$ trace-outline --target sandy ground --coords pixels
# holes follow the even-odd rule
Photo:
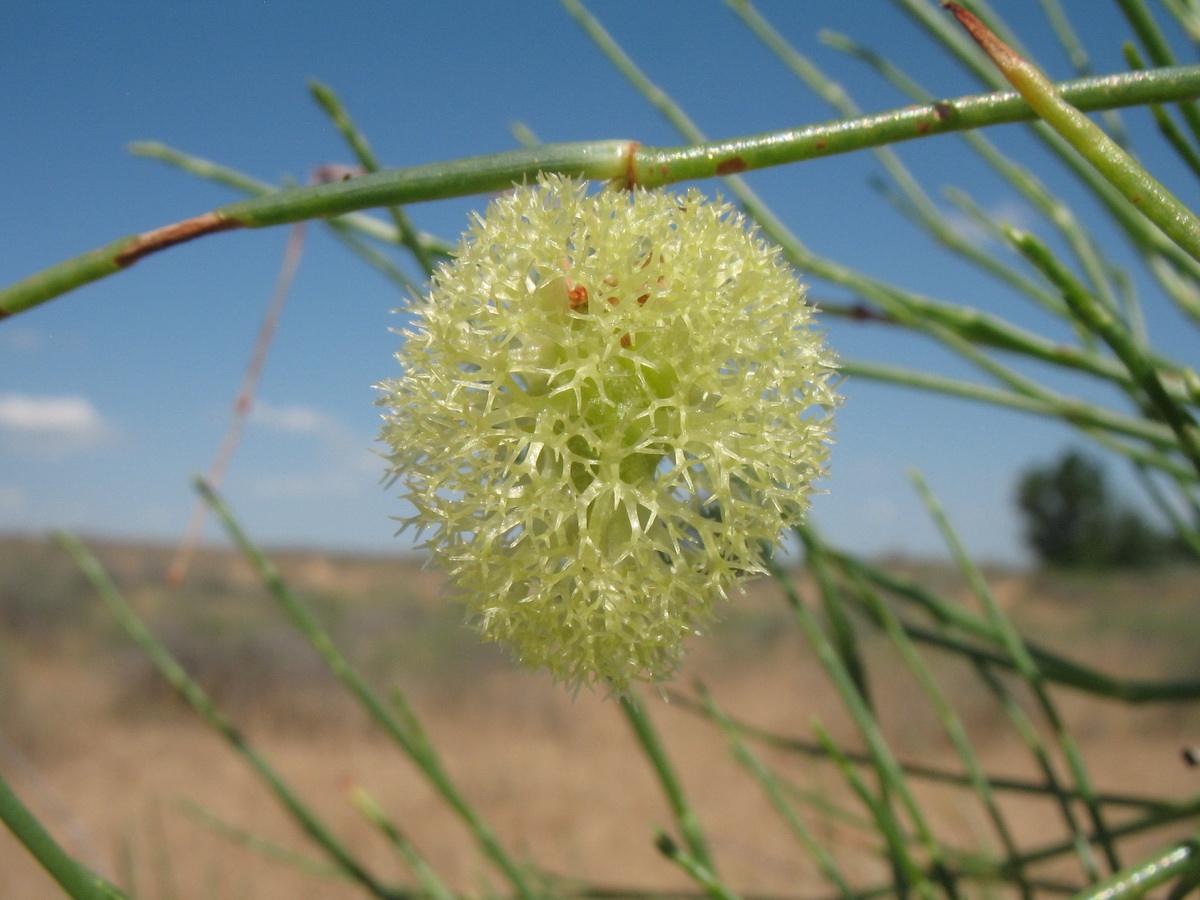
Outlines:
[[[314,857],[319,855],[228,745],[162,694],[126,654],[74,640],[7,646],[0,695],[0,768],[65,845],[91,866],[148,898],[359,897],[360,889],[334,879],[298,872],[214,833],[182,808],[190,800],[219,818]],[[398,678],[434,738],[449,772],[514,854],[555,875],[603,887],[666,890],[694,887],[654,849],[654,827],[676,831],[654,776],[615,703],[584,692],[574,699],[541,675],[450,659]],[[352,785],[367,790],[454,888],[478,894],[507,889],[460,824],[397,749],[335,688],[314,678],[292,690],[243,684],[231,710],[240,727],[350,848],[386,883],[412,884],[403,864],[347,799]],[[723,877],[742,893],[825,897],[831,890],[710,723],[650,692],[645,697],[706,829]],[[678,687],[689,694],[691,680],[702,677],[722,706],[769,732],[808,738],[816,716],[851,747],[859,744],[809,651],[786,619],[764,612],[761,619],[698,644]],[[1175,706],[1132,709],[1059,691],[1058,696],[1099,789],[1180,799],[1200,793],[1200,774],[1180,762],[1179,747],[1200,736],[1200,715]],[[903,760],[959,767],[933,713],[883,647],[872,661],[874,696],[890,740]],[[962,670],[939,669],[951,700],[966,720],[989,772],[1033,779],[1036,769],[995,708]],[[935,828],[964,846],[995,846],[986,818],[971,794],[952,788],[921,788],[920,801]],[[51,882],[6,832],[0,832],[0,899],[31,900],[58,896]],[[803,811],[804,816],[858,884],[883,874],[862,832]],[[766,748],[761,756],[790,779],[858,809],[831,765]],[[1005,802],[1019,844],[1028,847],[1064,836],[1063,818],[1050,803]],[[1162,655],[1132,639],[1102,638],[1092,648],[1075,648],[1117,672]],[[1046,634],[1071,636],[1081,612],[1056,603],[1031,618]],[[748,609],[775,610],[779,600],[767,588],[746,601]],[[1028,581],[1017,579],[1003,586],[1013,603],[1028,595]],[[1124,848],[1126,862],[1163,841],[1162,831],[1147,843]],[[1055,877],[1077,877],[1071,866],[1050,872]]]

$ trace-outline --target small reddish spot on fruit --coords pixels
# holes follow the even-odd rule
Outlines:
[[[820,139],[816,144],[816,149],[820,150],[824,150],[827,146],[827,141],[824,139]]]
[[[715,170],[718,175],[725,175],[737,173],[744,171],[749,167],[744,159],[739,156],[735,156],[718,163]]]
[[[1130,198],[1131,202],[1135,204],[1139,204],[1142,199],[1142,195],[1135,195]]]
[[[917,131],[922,134],[928,133],[931,127],[930,122],[922,120],[923,121],[918,122],[916,128]]]
[[[586,287],[581,284],[577,284],[571,285],[570,279],[568,279],[568,296],[570,308],[573,310],[588,303],[588,293]]]

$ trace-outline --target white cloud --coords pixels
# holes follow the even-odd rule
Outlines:
[[[1011,198],[1005,198],[982,211],[994,222],[1002,223],[1018,229],[1030,229],[1037,221],[1037,216],[1029,206]],[[997,239],[977,221],[966,213],[956,208],[951,208],[946,213],[946,217],[952,229],[969,242],[981,246],[997,246]]]
[[[91,431],[101,426],[99,414],[86,399],[76,396],[54,397],[37,397],[15,394],[0,395],[0,426],[8,430],[26,433],[54,433],[66,435],[76,435]]]
[[[346,466],[359,472],[380,473],[379,457],[370,451],[371,441],[345,424],[341,419],[325,411],[300,405],[275,406],[268,403],[259,403],[253,408],[250,419],[253,424],[271,431],[297,436],[313,438],[322,444],[327,459],[337,461],[333,464],[339,468]]]
[[[346,427],[334,417],[320,410],[302,406],[276,406],[259,403],[254,406],[251,414],[250,421],[271,430],[292,434],[310,435],[330,440],[342,439],[346,433]]]
[[[275,499],[311,499],[351,496],[376,483],[384,470],[378,456],[369,451],[369,441],[334,415],[318,409],[301,405],[273,405],[268,402],[255,405],[250,420],[255,426],[270,431],[313,441],[309,460],[282,471],[276,470],[261,474],[254,481],[254,489],[259,495]]]
[[[51,396],[36,396],[20,394],[0,394],[0,437],[9,448],[24,452],[62,454],[90,450],[108,441],[116,432],[87,398],[75,395]]]

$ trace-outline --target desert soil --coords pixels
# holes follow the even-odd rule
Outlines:
[[[49,627],[32,627],[9,596],[10,627],[0,640],[0,770],[73,854],[144,898],[344,898],[365,896],[354,885],[269,859],[199,821],[192,807],[316,860],[320,855],[228,745],[181,705],[74,582],[61,589],[78,594]],[[380,686],[404,689],[440,751],[447,769],[513,854],[573,883],[616,889],[695,889],[653,846],[656,827],[676,833],[670,811],[615,702],[585,691],[573,697],[542,674],[516,671],[498,650],[477,647],[438,594],[438,578],[408,562],[341,561],[297,554],[282,563],[295,586],[322,609],[333,632]],[[412,885],[404,865],[349,801],[351,789],[365,789],[454,888],[480,895],[507,887],[430,786],[287,632],[246,570],[221,553],[212,554],[199,586],[175,595],[161,586],[162,559],[144,548],[109,548],[106,557],[133,600],[206,683],[248,738],[383,882]],[[700,678],[723,708],[773,734],[808,739],[816,717],[850,747],[861,746],[773,585],[759,582],[713,635],[697,639],[675,689],[691,697]],[[648,691],[643,694],[705,827],[723,877],[745,895],[828,896],[832,891],[713,726],[681,704]],[[1194,665],[1159,631],[1135,628],[1118,615],[1122,591],[1192,603],[1200,577],[1191,572],[1151,591],[1105,581],[1115,600],[1011,571],[996,575],[993,586],[1027,631],[1076,658],[1123,676],[1195,676]],[[1193,706],[1128,707],[1055,690],[1099,790],[1181,799],[1200,793],[1200,772],[1181,763],[1180,747],[1200,740],[1200,717]],[[962,770],[932,711],[881,640],[867,637],[873,697],[893,747],[904,760]],[[1036,780],[1038,770],[989,697],[961,670],[929,653],[952,702],[965,720],[989,773]],[[921,787],[920,800],[939,833],[957,835],[963,846],[995,846],[985,815],[969,791]],[[29,900],[58,896],[51,881],[7,832],[0,831],[0,899]],[[859,885],[883,874],[862,832],[799,808]],[[829,763],[756,745],[763,759],[793,782],[860,810]],[[1063,819],[1051,803],[1007,800],[1004,808],[1024,848],[1064,837]],[[1122,848],[1127,861],[1166,839],[1163,832]],[[1068,865],[1047,874],[1069,882],[1079,874]]]

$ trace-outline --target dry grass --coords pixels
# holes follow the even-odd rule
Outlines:
[[[179,809],[184,797],[225,819],[298,849],[306,843],[229,749],[191,717],[117,633],[62,556],[41,542],[7,541],[0,551],[0,767],[66,844],[88,863],[151,898],[357,897],[358,891],[263,859],[212,833]],[[671,819],[615,705],[584,693],[574,700],[539,675],[514,672],[501,654],[476,644],[453,606],[437,600],[437,578],[408,561],[359,560],[286,553],[274,558],[343,645],[379,685],[400,684],[410,695],[463,789],[513,849],[550,871],[610,887],[680,888],[686,883],[652,848],[651,826]],[[405,881],[404,871],[344,798],[350,782],[366,786],[450,881],[464,890],[498,885],[464,833],[406,761],[372,728],[277,615],[247,567],[226,553],[205,553],[189,585],[174,593],[161,587],[169,554],[156,547],[103,546],[101,554],[137,606],[224,707],[333,826],[386,880]],[[1127,675],[1200,675],[1194,651],[1196,571],[1130,578],[1042,578],[999,572],[994,585],[1015,616],[1043,642]],[[855,738],[770,584],[758,584],[712,637],[697,642],[684,677],[703,678],[724,707],[770,731],[804,737],[815,714],[851,744]],[[678,706],[652,702],[656,718],[705,822],[725,876],[742,891],[797,896],[829,892],[710,727]],[[1132,710],[1063,693],[1062,700],[1101,788],[1181,797],[1195,793],[1200,780],[1178,762],[1179,745],[1200,735],[1198,716],[1175,707]],[[952,759],[935,719],[881,641],[872,645],[872,682],[889,736],[902,756],[927,763]],[[993,706],[947,659],[932,657],[992,772],[1032,777],[1028,755],[1012,740]],[[0,898],[22,900],[55,896],[49,881],[6,833],[0,835]],[[940,826],[971,844],[987,829],[969,793],[939,788],[921,796]],[[1061,834],[1060,822],[1045,803],[1011,807],[1021,841],[1028,845]],[[795,780],[843,797],[836,775],[820,762],[768,752],[767,757]],[[859,874],[879,870],[862,852],[863,839],[849,829],[831,836],[844,863]],[[935,566],[919,574],[952,593],[962,589],[947,571]]]

